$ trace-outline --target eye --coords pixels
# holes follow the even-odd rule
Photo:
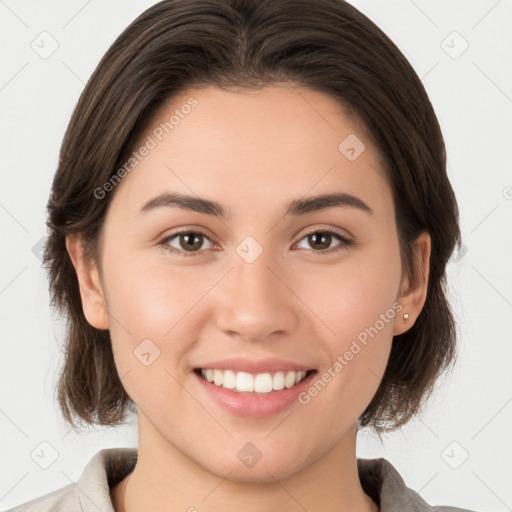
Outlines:
[[[323,229],[310,232],[300,240],[307,240],[307,243],[320,249],[312,251],[314,255],[324,255],[333,253],[344,249],[354,244],[354,241],[346,237],[331,229]],[[340,243],[332,248],[325,250],[324,249],[330,245],[334,238],[340,241]]]
[[[209,241],[213,246],[213,243],[207,235],[198,231],[184,230],[166,237],[158,243],[165,251],[185,257],[195,256],[201,253],[201,248],[205,240]],[[346,237],[331,229],[314,230],[303,237],[298,243],[306,239],[308,243],[320,250],[316,250],[310,251],[316,255],[324,255],[333,253],[344,249],[354,244],[354,241]],[[340,243],[332,248],[324,249],[332,244],[333,238],[338,240]],[[170,242],[177,243],[179,247],[172,246]]]
[[[159,244],[165,250],[174,254],[178,254],[186,257],[191,256],[195,256],[199,253],[198,249],[200,249],[205,239],[211,242],[209,238],[204,233],[193,231],[185,231],[185,230],[173,234],[163,239]],[[178,237],[178,243],[180,247],[176,248],[169,244]]]

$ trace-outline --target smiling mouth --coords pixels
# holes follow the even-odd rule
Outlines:
[[[288,389],[293,387],[318,371],[314,369],[306,371],[289,371],[285,370],[281,371],[255,374],[239,371],[215,369],[207,369],[197,368],[193,370],[199,377],[218,387],[224,388],[236,393],[257,395],[273,393],[284,389]]]

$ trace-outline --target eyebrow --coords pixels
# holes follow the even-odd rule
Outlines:
[[[297,216],[334,207],[349,207],[361,210],[373,216],[374,212],[372,208],[359,198],[350,194],[339,192],[302,198],[291,201],[287,207],[284,216]],[[221,204],[214,201],[194,196],[178,193],[164,192],[155,197],[150,200],[141,208],[140,213],[145,213],[152,210],[160,208],[176,207],[183,210],[192,211],[221,218],[227,218],[227,212]]]

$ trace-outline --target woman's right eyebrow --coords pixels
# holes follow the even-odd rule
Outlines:
[[[164,192],[147,201],[139,212],[140,215],[159,208],[178,208],[189,211],[193,211],[221,218],[229,218],[233,215],[219,203],[215,201],[195,196],[173,192]],[[374,210],[366,203],[361,199],[348,193],[339,192],[301,198],[291,201],[285,210],[284,217],[289,216],[297,216],[336,207],[347,208],[355,208],[374,216]]]
[[[164,192],[150,200],[144,204],[139,213],[139,214],[143,214],[155,209],[176,207],[185,210],[195,211],[201,213],[215,216],[221,218],[225,218],[227,217],[225,209],[217,202],[196,196],[172,192]]]

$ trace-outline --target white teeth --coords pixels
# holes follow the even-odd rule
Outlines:
[[[273,384],[272,386],[274,390],[280,390],[284,389],[285,385],[285,380],[284,373],[280,371],[275,374],[273,378]]]
[[[244,372],[238,372],[236,378],[236,385],[235,387],[237,391],[244,392],[254,392],[254,380],[251,374]]]
[[[287,388],[291,388],[295,383],[295,372],[288,372],[285,378],[285,387]]]
[[[207,369],[202,369],[201,373],[206,380],[218,386],[240,392],[269,393],[272,391],[276,391],[291,387],[297,384],[304,379],[306,372],[302,371],[298,372],[294,371],[279,371],[272,375],[271,373],[263,373],[254,375],[246,372],[234,372],[231,370]]]
[[[222,385],[226,388],[231,389],[235,388],[236,384],[236,375],[233,371],[227,370],[224,373],[223,381]]]
[[[223,372],[222,372],[219,370],[215,369],[214,371],[213,369],[213,380],[215,384],[215,385],[220,386],[223,384]]]
[[[254,390],[261,393],[268,393],[272,391],[273,387],[273,379],[269,372],[262,374],[257,374],[254,380]]]

